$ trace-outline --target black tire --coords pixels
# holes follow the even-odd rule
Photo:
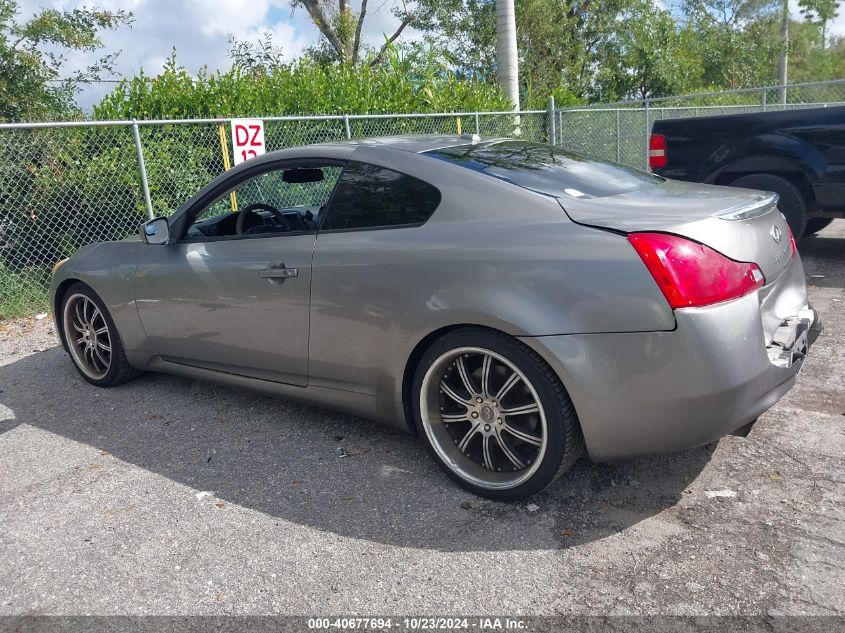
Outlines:
[[[71,286],[63,296],[60,310],[57,316],[59,321],[57,327],[61,328],[62,336],[74,367],[85,380],[98,387],[114,387],[136,378],[141,372],[128,364],[122,342],[114,322],[104,303],[96,293],[86,284],[80,282]],[[86,355],[76,343],[78,332],[68,330],[73,328],[72,315],[68,315],[69,301],[80,302],[82,296],[94,303],[102,316],[102,322],[107,331],[110,350],[108,368],[99,375],[93,372],[91,364],[84,360]],[[80,366],[80,363],[86,363],[85,367]]]
[[[452,331],[436,341],[423,355],[415,372],[412,388],[412,409],[417,430],[437,463],[459,485],[479,496],[506,501],[520,500],[535,494],[571,468],[584,453],[585,445],[579,422],[571,400],[557,375],[536,352],[512,337],[493,330],[477,327],[469,327]],[[435,446],[449,443],[432,439],[423,420],[423,389],[431,393],[431,384],[439,385],[442,395],[442,380],[446,373],[434,365],[456,350],[465,350],[471,348],[488,350],[519,370],[528,382],[519,381],[526,394],[532,387],[541,407],[537,415],[545,418],[546,441],[542,455],[532,464],[529,458],[525,471],[526,477],[532,469],[534,474],[512,487],[494,489],[472,483],[448,464]],[[450,428],[441,421],[434,421],[435,415],[427,414],[428,429],[439,423],[441,429]],[[505,419],[505,427],[509,426],[503,403],[510,395],[500,398],[501,415]],[[503,363],[498,369],[503,372],[509,369]],[[427,411],[433,411],[431,402],[427,401]],[[430,377],[427,385],[425,378],[431,372],[435,384]],[[491,477],[497,476],[492,468],[488,471]],[[500,443],[494,446],[503,454]]]
[[[730,183],[730,186],[776,192],[779,196],[778,208],[785,217],[796,240],[804,234],[807,224],[807,202],[799,189],[788,179],[773,174],[759,173],[742,177]]]
[[[828,226],[833,222],[833,218],[809,218],[805,228],[804,235],[812,235],[819,232]]]

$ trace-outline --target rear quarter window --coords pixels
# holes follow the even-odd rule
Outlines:
[[[568,152],[556,146],[519,141],[503,141],[490,143],[457,146],[428,151],[427,155],[510,182],[521,187],[556,197],[593,198],[611,196],[638,189],[652,186],[663,181],[661,177],[612,163],[591,159]]]
[[[353,161],[347,164],[342,173],[321,230],[337,230],[370,229],[421,224],[428,220],[440,203],[441,195],[437,188],[417,178],[382,167]]]

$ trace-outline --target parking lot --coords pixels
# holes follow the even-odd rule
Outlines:
[[[611,464],[579,463],[570,474],[527,503],[503,504],[469,496],[443,476],[415,438],[352,417],[164,375],[148,375],[117,389],[99,390],[82,381],[58,346],[49,317],[0,323],[0,614],[511,614],[515,615],[606,614],[844,614],[845,556],[843,523],[845,516],[845,220],[800,243],[812,301],[826,326],[794,389],[759,421],[747,438],[732,437],[696,450]]]

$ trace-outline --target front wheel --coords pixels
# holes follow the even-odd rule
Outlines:
[[[534,351],[512,338],[497,332],[480,328],[466,328],[449,333],[437,341],[425,352],[417,369],[413,386],[413,407],[416,423],[436,461],[454,481],[478,495],[501,500],[518,500],[536,493],[571,467],[583,453],[584,442],[572,403],[555,373]]]
[[[123,346],[114,323],[104,303],[90,287],[82,283],[75,283],[64,295],[60,316],[63,337],[75,368],[89,383],[102,387],[116,386],[132,379],[140,373],[130,366],[126,358]]]

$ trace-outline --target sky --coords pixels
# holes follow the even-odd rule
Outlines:
[[[210,70],[229,69],[227,36],[231,34],[240,40],[258,41],[266,31],[272,33],[274,44],[282,47],[285,58],[293,59],[306,47],[318,41],[318,32],[304,8],[291,9],[290,0],[89,0],[85,2],[58,0],[19,0],[20,19],[28,17],[42,7],[70,10],[77,6],[95,6],[102,9],[131,11],[135,17],[133,26],[102,34],[106,51],[121,50],[116,67],[117,75],[130,77],[143,68],[148,75],[158,74],[175,45],[177,61],[193,74],[205,65]],[[392,35],[399,22],[391,13],[395,0],[370,0],[361,39],[373,46],[381,46],[385,34]],[[93,86],[77,100],[85,110],[111,89],[112,85]],[[101,51],[93,54],[80,53],[69,56],[67,66],[68,74],[103,55]],[[403,39],[420,38],[420,33],[408,28],[403,31]],[[361,3],[352,1],[353,8],[357,11]]]
[[[105,33],[103,37],[106,51],[121,50],[116,69],[119,76],[133,76],[141,67],[149,75],[157,75],[175,45],[178,62],[194,73],[205,65],[209,70],[228,69],[228,33],[241,40],[259,40],[264,32],[272,32],[274,44],[282,47],[286,59],[293,59],[305,48],[318,40],[318,33],[304,8],[291,9],[290,0],[90,0],[83,2],[68,0],[19,0],[21,18],[28,17],[42,7],[69,9],[79,6],[94,6],[112,10],[123,9],[134,13],[135,21],[132,27]],[[399,21],[390,12],[398,0],[370,0],[363,33],[364,41],[373,46],[381,46],[385,33],[392,35]],[[79,102],[86,110],[113,86],[94,86],[79,98]],[[69,56],[67,68],[69,73],[102,55],[102,51],[89,54],[80,53]],[[830,35],[845,35],[845,6],[829,29]],[[403,31],[403,39],[420,38],[420,33],[409,28]],[[789,0],[792,14],[799,19],[797,0]],[[353,8],[357,11],[361,2],[353,0]]]

